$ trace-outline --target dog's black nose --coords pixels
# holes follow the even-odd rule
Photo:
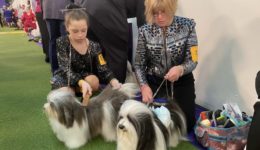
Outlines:
[[[118,125],[119,129],[124,129],[126,127],[124,125],[120,124]]]

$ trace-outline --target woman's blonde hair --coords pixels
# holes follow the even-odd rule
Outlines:
[[[154,14],[159,11],[163,11],[167,14],[169,15],[173,15],[174,17],[177,7],[177,0],[145,0],[145,14],[147,23],[151,24],[154,23]]]

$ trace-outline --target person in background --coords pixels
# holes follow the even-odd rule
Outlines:
[[[3,26],[2,13],[2,12],[0,12],[0,25],[3,29],[4,24]]]
[[[121,82],[125,82],[128,55],[129,33],[129,26],[127,20],[127,18],[137,17],[137,25],[140,26],[145,23],[144,12],[144,0],[74,0],[76,4],[86,9],[89,16],[90,24],[90,28],[88,34],[88,36],[90,39],[98,41],[101,45],[104,56],[107,61],[109,67],[114,73],[116,78]]]
[[[56,39],[61,36],[66,35],[66,33],[64,23],[64,14],[62,13],[62,9],[64,9],[66,5],[70,4],[70,0],[43,0],[42,5],[43,17],[46,22],[49,35],[49,56],[51,67],[52,75],[54,72],[54,71],[58,69],[57,55],[56,48]]]
[[[142,102],[149,103],[153,102],[153,96],[160,98],[164,97],[166,98],[170,97],[176,101],[182,109],[186,117],[188,127],[187,129],[189,133],[192,130],[195,123],[195,96],[194,78],[192,72],[196,67],[198,62],[197,53],[197,49],[198,43],[195,28],[195,23],[193,19],[175,16],[177,5],[177,0],[145,0],[145,13],[147,24],[139,28],[138,42],[137,47],[134,66],[137,79],[140,85],[142,97]],[[158,94],[154,96],[156,89],[159,89]]]
[[[17,22],[18,29],[23,29],[22,19],[21,21],[24,11],[25,13],[25,5],[19,5],[19,7],[17,9],[17,15],[18,19]]]
[[[8,27],[11,27],[13,22],[12,19],[12,14],[13,16],[12,11],[10,6],[7,7],[5,7],[7,8],[3,7],[3,15],[6,23]]]
[[[43,15],[42,10],[41,0],[32,0],[32,8],[35,13],[37,22],[38,24],[41,36],[42,46],[43,52],[45,55],[45,62],[49,62],[49,38],[48,31],[46,23],[43,19]]]
[[[24,30],[27,34],[29,36],[31,36],[31,31],[34,29],[36,29],[36,23],[35,16],[31,9],[30,8],[29,6],[24,13],[23,12],[22,18],[21,18]],[[28,37],[30,38],[29,41],[34,38],[32,37]]]
[[[13,8],[11,8],[12,14],[12,26],[16,28],[17,31],[18,29],[18,15],[17,17],[18,14],[17,9]]]
[[[103,79],[110,83],[113,88],[119,88],[121,85],[109,69],[105,60],[101,52],[101,48],[99,44],[90,40],[86,38],[89,25],[88,21],[88,17],[84,10],[82,10],[79,6],[75,5],[70,5],[65,15],[65,24],[68,34],[67,36],[63,36],[57,39],[57,52],[59,67],[54,73],[53,80],[52,88],[55,89],[59,88],[70,91],[77,92],[77,89],[82,92],[83,100],[87,97],[92,94],[92,91],[97,91],[99,87],[99,78]],[[93,74],[93,68],[97,68],[98,72],[98,76]]]
[[[260,149],[260,145],[258,137],[260,137],[260,101],[259,101],[254,104],[254,112],[251,125],[249,131],[247,142],[247,146],[246,149],[249,150],[258,150]],[[255,81],[255,87],[258,98],[259,100],[260,98],[260,71],[258,71]]]

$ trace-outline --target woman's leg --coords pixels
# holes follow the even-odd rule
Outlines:
[[[187,130],[188,132],[192,131],[196,121],[195,116],[195,99],[196,97],[195,92],[194,79],[192,74],[191,73],[182,77],[177,81],[173,83],[174,87],[173,90],[174,100],[176,100],[178,104],[184,113],[186,118],[187,126]],[[168,93],[167,95],[166,89],[165,82],[164,82],[156,96],[156,98],[167,98],[171,97],[172,93],[171,88],[171,83],[167,81],[167,86]],[[156,92],[163,80],[157,77],[148,75],[147,78],[149,85],[152,89],[154,94]]]
[[[49,35],[49,57],[51,66],[51,70],[53,74],[59,67],[58,64],[56,48],[56,39],[61,36],[60,29],[60,24],[61,20],[55,19],[46,19],[46,22]]]
[[[45,20],[43,20],[43,16],[42,13],[36,13],[36,19],[38,23],[40,31],[42,42],[42,46],[43,52],[45,55],[45,61],[48,62],[49,62],[49,47],[48,42],[49,44],[49,38],[47,26]]]
[[[179,81],[175,82],[174,85],[174,96],[177,102],[183,111],[186,117],[187,123],[187,131],[190,132],[191,132],[194,126],[196,121],[195,116],[195,99],[196,97],[195,92],[194,79],[192,74],[188,74],[179,79]]]

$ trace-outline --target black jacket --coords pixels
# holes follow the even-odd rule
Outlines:
[[[119,81],[124,82],[125,76],[128,51],[129,29],[127,18],[137,17],[137,22],[139,27],[145,23],[144,14],[144,0],[74,0],[76,4],[86,9],[88,16],[89,14],[89,19],[90,25],[88,33],[88,37],[93,40],[98,41],[101,45],[103,49],[103,53],[107,61],[109,66],[112,70]]]

